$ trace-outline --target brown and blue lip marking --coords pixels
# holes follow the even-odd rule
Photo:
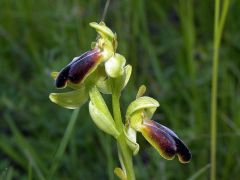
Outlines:
[[[101,55],[102,57],[100,50],[97,48],[94,49],[90,51],[88,51],[80,56],[75,58],[65,67],[60,71],[55,81],[55,86],[58,88],[63,88],[67,85],[66,84],[68,81],[74,84],[78,84],[82,82],[95,68],[96,70],[97,65],[99,64],[101,60]]]
[[[191,159],[191,154],[189,150],[186,145],[182,142],[174,132],[168,128],[151,120],[144,120],[142,125],[140,129],[140,131],[150,144],[155,148],[156,148],[160,155],[166,159],[171,160],[177,155],[180,162],[183,163],[188,163]]]

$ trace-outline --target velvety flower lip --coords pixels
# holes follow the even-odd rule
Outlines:
[[[177,155],[180,162],[183,163],[187,163],[189,162],[191,158],[191,154],[187,147],[172,130],[156,122],[151,120],[145,119],[140,129],[139,130],[150,144],[155,148],[156,148],[160,155],[166,159],[170,160],[174,158],[176,154]]]
[[[185,143],[170,129],[167,127],[163,125],[161,125],[157,123],[157,125],[162,127],[162,128],[166,130],[165,132],[170,134],[173,138],[175,141],[177,147],[177,151],[179,160],[183,163],[186,163],[190,161],[192,156],[191,155],[191,154]]]
[[[66,85],[67,81],[68,81],[74,84],[78,84],[82,82],[89,74],[95,70],[97,66],[101,61],[102,58],[100,57],[102,56],[101,52],[99,48],[95,48],[95,49],[85,52],[85,53],[78,57],[76,57],[65,67],[61,70],[57,77],[55,81],[55,86],[58,88],[64,88]]]

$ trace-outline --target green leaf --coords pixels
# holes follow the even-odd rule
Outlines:
[[[106,133],[112,135],[116,138],[119,136],[119,133],[115,127],[115,124],[113,119],[106,116],[102,111],[101,112],[102,108],[99,109],[96,105],[91,102],[93,101],[90,101],[89,104],[89,110],[91,117],[96,125],[97,125],[97,127]]]
[[[49,96],[50,100],[55,103],[66,108],[70,109],[74,109],[78,108],[83,105],[83,104],[87,102],[88,98],[88,94],[86,89],[83,85],[80,89],[64,93],[51,93]]]

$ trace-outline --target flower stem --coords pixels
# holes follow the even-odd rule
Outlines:
[[[113,79],[112,84],[112,103],[114,119],[116,124],[116,127],[117,129],[120,133],[119,137],[117,138],[118,148],[119,152],[122,157],[122,162],[124,167],[122,167],[123,171],[125,168],[126,172],[127,180],[135,180],[135,176],[133,167],[132,158],[132,154],[130,150],[127,145],[126,140],[124,133],[124,126],[122,120],[119,101],[120,97],[120,90],[119,90],[115,87],[117,87]]]
[[[216,149],[217,145],[217,108],[218,110],[217,103],[217,96],[218,78],[218,74],[219,54],[219,50],[221,43],[222,32],[226,18],[229,6],[229,0],[225,0],[223,3],[222,12],[220,16],[220,0],[215,0],[215,5],[214,26],[214,32],[213,53],[213,57],[212,78],[211,99],[211,167],[210,178],[211,180],[215,180],[216,179],[217,159],[216,160],[217,153]]]

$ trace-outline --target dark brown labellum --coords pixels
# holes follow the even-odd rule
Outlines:
[[[69,81],[72,83],[77,84],[81,82],[84,78],[88,76],[92,69],[94,69],[100,60],[101,58],[100,50],[96,48],[90,51],[88,51],[82,55],[73,59],[68,65],[61,70],[57,77],[55,81],[55,84],[57,88],[62,88],[66,86],[67,81]]]
[[[185,163],[189,162],[191,159],[191,154],[188,148],[187,147],[172,130],[154,121],[145,119],[143,122],[142,127],[140,130],[145,138],[149,141],[149,143],[153,145],[165,159],[173,159],[175,155],[177,155],[179,159],[180,162]]]

